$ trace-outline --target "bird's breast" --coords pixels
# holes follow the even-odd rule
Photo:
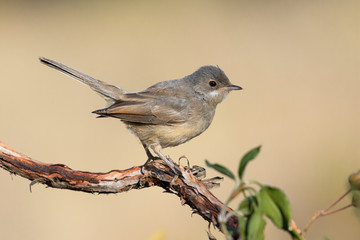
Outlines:
[[[151,144],[160,144],[162,148],[173,147],[184,143],[199,135],[207,129],[211,123],[214,115],[212,112],[208,112],[204,114],[199,114],[190,116],[185,122],[168,125],[154,125],[148,124],[144,125],[140,124],[131,124],[127,123],[128,127],[140,140],[144,144],[148,146]]]
[[[160,144],[163,148],[168,147],[173,147],[179,145],[188,141],[204,132],[208,128],[212,121],[213,117],[212,113],[209,112],[204,114],[199,114],[191,116],[188,120],[182,123],[178,124],[170,125],[156,126],[154,129],[158,138]]]

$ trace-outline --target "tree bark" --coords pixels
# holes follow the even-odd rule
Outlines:
[[[224,204],[207,189],[219,184],[216,182],[221,178],[215,178],[206,180],[202,179],[205,174],[205,169],[200,167],[186,167],[176,164],[176,170],[182,173],[177,178],[162,160],[157,160],[149,162],[146,166],[144,172],[141,170],[143,166],[137,166],[124,170],[114,170],[104,173],[77,171],[61,164],[48,164],[37,161],[17,152],[1,142],[0,143],[0,167],[12,173],[31,180],[30,191],[32,184],[41,183],[50,187],[64,189],[94,193],[101,193],[105,194],[126,192],[132,189],[139,189],[156,186],[160,187],[179,196],[182,204],[187,204],[192,208],[193,212],[199,214],[207,221],[211,223],[221,231],[218,216]],[[227,226],[232,229],[238,229],[238,218],[232,215],[227,222]],[[232,212],[232,209],[227,208],[227,212]]]

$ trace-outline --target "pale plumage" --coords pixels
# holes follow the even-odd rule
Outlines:
[[[120,88],[93,78],[67,66],[52,60],[44,58],[40,58],[41,62],[66,74],[74,78],[87,85],[96,92],[100,94],[107,102],[107,107],[93,112],[97,114],[101,117],[110,117],[117,118],[123,121],[131,132],[133,132],[141,141],[150,159],[154,158],[149,151],[149,147],[174,170],[174,166],[172,162],[165,157],[161,152],[161,148],[172,147],[184,143],[204,132],[210,125],[214,116],[216,107],[228,94],[232,90],[238,90],[242,88],[231,84],[224,72],[219,67],[211,66],[203,66],[192,74],[180,79],[165,81],[157,83],[142,91],[130,93]]]

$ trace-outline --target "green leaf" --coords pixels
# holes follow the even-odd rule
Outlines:
[[[258,201],[256,196],[250,196],[246,198],[239,204],[238,210],[242,212],[245,215],[251,215],[256,207],[257,207]]]
[[[264,214],[260,208],[256,208],[254,212],[251,216],[248,222],[247,231],[247,240],[263,240],[264,238],[264,232],[266,223],[264,219],[263,218],[263,214]]]
[[[268,193],[267,189],[265,188],[261,188],[259,192],[259,200],[261,207],[263,210],[266,216],[273,222],[275,226],[282,229],[285,227],[284,224],[284,220],[280,210]]]
[[[267,215],[274,223],[277,226],[287,231],[290,231],[289,228],[290,221],[292,220],[292,213],[289,201],[283,191],[278,188],[269,186],[263,186],[260,191],[260,192],[265,192],[270,198],[276,207],[277,207],[281,214],[282,218],[282,223],[278,219],[278,217],[276,211],[278,210],[274,210],[274,206],[268,202],[266,203],[269,208],[266,210],[264,209],[265,212],[274,218],[274,219],[271,218]]]
[[[239,228],[238,230],[242,239],[247,239],[246,236],[246,227],[248,219],[247,217],[243,216],[238,216],[239,224]]]
[[[246,153],[242,158],[240,162],[239,168],[238,171],[238,175],[240,179],[242,179],[245,169],[248,163],[249,162],[255,158],[259,153],[261,148],[261,146],[259,146],[255,148]]]
[[[219,164],[212,164],[207,160],[205,160],[205,162],[207,166],[212,168],[229,177],[234,180],[235,180],[235,175],[229,170],[225,167]]]
[[[291,235],[293,240],[304,240],[301,236],[297,231],[293,229],[294,230],[289,231],[289,232]]]

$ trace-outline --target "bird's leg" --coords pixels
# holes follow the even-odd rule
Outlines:
[[[148,157],[147,163],[148,162],[151,160],[155,160],[160,158],[158,157],[153,156],[148,148],[144,143],[143,146]]]
[[[149,147],[163,160],[164,160],[170,169],[177,175],[178,175],[178,172],[176,171],[174,163],[173,164],[172,160],[167,159],[161,152],[161,146],[158,144],[151,144]]]
[[[151,161],[154,160],[161,159],[158,157],[153,156],[148,148],[144,143],[143,146],[148,157],[147,161],[145,163],[142,167],[141,169],[141,173],[144,174],[145,172],[146,165]]]

